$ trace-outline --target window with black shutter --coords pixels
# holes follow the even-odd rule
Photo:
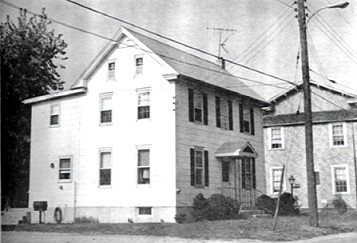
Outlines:
[[[254,113],[254,109],[246,106],[242,104],[239,104],[239,110],[240,128],[240,132],[243,133],[254,135],[255,135]]]
[[[206,125],[208,125],[208,98],[206,93],[200,92],[196,92],[192,89],[188,89],[188,93],[189,113],[189,121],[191,122],[200,123]]]
[[[208,151],[205,151],[201,149],[195,149],[191,148],[190,151],[190,157],[191,177],[190,175],[191,181],[191,186],[196,186],[200,187],[205,186],[209,186],[209,162]]]

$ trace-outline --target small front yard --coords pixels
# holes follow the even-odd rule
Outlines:
[[[26,231],[49,232],[68,233],[91,234],[102,234],[143,235],[166,236],[172,237],[202,239],[234,239],[245,238],[271,241],[292,240],[306,239],[324,235],[335,234],[354,231],[357,232],[357,212],[350,212],[343,215],[332,212],[330,214],[320,215],[319,220],[320,224],[319,228],[308,227],[308,216],[279,216],[276,232],[273,231],[274,218],[256,218],[233,220],[207,221],[179,224],[162,223],[112,224],[76,224],[55,224],[3,226],[1,230],[14,231]]]

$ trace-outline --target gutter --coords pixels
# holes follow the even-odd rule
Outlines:
[[[41,96],[39,96],[27,99],[22,102],[25,104],[32,104],[41,102],[45,101],[59,98],[67,96],[70,96],[79,94],[86,93],[87,89],[88,88],[82,87],[80,88],[79,88],[63,91],[53,93]]]

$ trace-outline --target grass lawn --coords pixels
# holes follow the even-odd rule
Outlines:
[[[76,224],[46,224],[7,226],[3,226],[1,230],[26,231],[70,233],[93,234],[106,234],[147,235],[177,237],[181,238],[210,239],[233,239],[246,238],[272,241],[287,240],[295,240],[312,238],[318,236],[346,232],[357,231],[357,212],[350,212],[343,215],[332,213],[319,216],[320,228],[309,227],[308,216],[280,216],[278,219],[277,229],[274,233],[273,228],[274,220],[271,218],[254,218],[234,220],[210,221],[196,222],[180,224],[164,223],[137,223],[131,224],[127,223],[119,224],[92,224],[88,223]]]

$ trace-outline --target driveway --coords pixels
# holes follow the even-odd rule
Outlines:
[[[87,235],[68,233],[53,233],[31,232],[2,232],[1,237],[1,242],[6,243],[45,243],[49,242],[54,243],[97,243],[101,242],[110,243],[151,243],[155,242],[162,243],[237,243],[241,243],[245,242],[250,243],[267,242],[264,241],[244,239],[234,240],[198,240],[166,237],[121,235]],[[353,243],[357,242],[357,232],[352,233],[348,233],[318,237],[313,239],[294,241],[289,241],[289,243]],[[279,241],[279,243],[285,243],[280,241]]]

